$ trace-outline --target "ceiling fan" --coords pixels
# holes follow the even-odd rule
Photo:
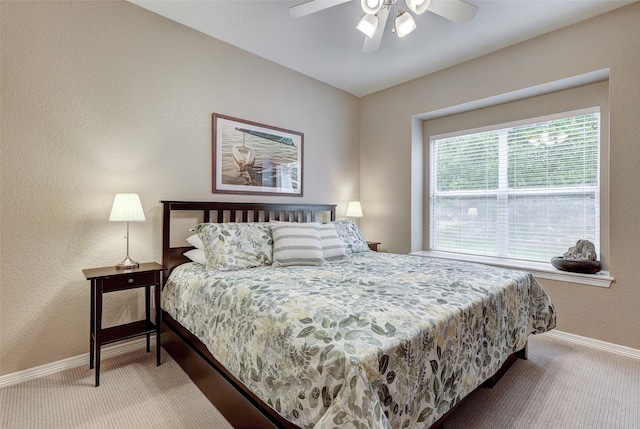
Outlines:
[[[415,30],[417,26],[411,14],[400,7],[400,0],[360,0],[361,6],[365,14],[356,28],[366,35],[362,50],[363,54],[375,51],[379,48],[389,15],[393,12],[395,16],[395,27],[392,31],[396,33],[399,37],[403,37]],[[437,14],[451,21],[459,24],[467,22],[473,18],[477,12],[478,7],[460,0],[402,0],[407,8],[418,16],[427,11]],[[302,17],[335,6],[345,3],[352,0],[311,0],[304,3],[290,7],[290,15],[294,17]]]

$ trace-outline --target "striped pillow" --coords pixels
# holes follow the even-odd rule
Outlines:
[[[334,224],[328,223],[319,225],[318,228],[320,233],[323,256],[326,261],[338,260],[345,256],[345,251],[343,243],[337,233]]]
[[[317,223],[271,222],[271,228],[273,239],[273,266],[314,265],[322,265],[325,261],[322,250],[320,234]]]

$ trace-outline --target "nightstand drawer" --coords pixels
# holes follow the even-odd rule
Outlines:
[[[136,273],[126,274],[103,278],[103,292],[127,289],[148,285],[154,285],[156,282],[156,273],[152,272],[147,272],[143,273]]]

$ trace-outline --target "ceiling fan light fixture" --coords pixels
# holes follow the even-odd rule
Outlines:
[[[411,14],[405,12],[405,11],[401,10],[397,16],[395,22],[395,26],[398,37],[403,37],[409,34],[414,31],[417,27],[416,23]]]
[[[378,12],[383,5],[384,4],[384,0],[361,0],[361,6],[364,12],[368,14],[372,15]]]
[[[377,15],[366,14],[360,21],[356,28],[367,36],[367,37],[372,38],[374,35],[378,25],[378,19]]]
[[[431,0],[405,0],[405,2],[408,8],[414,13],[418,15],[422,14],[422,13],[426,12],[431,2]]]

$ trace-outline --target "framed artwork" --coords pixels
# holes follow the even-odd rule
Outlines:
[[[303,186],[303,133],[292,131],[214,113],[212,117],[213,139],[213,193],[302,196]]]

